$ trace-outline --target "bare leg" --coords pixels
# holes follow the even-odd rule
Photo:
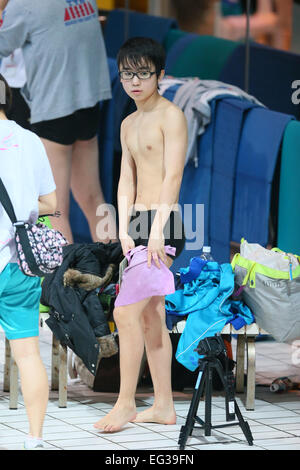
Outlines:
[[[100,183],[99,172],[99,160],[98,141],[96,137],[87,141],[76,141],[73,146],[71,186],[73,195],[87,218],[89,225],[91,234],[93,241],[100,241],[105,243],[111,240],[116,242],[116,223],[114,215],[111,212],[105,202]],[[100,224],[105,219],[109,225],[109,229],[104,227],[107,224]],[[99,214],[99,209],[102,205],[103,213]]]
[[[154,403],[152,407],[138,414],[134,422],[153,422],[163,424],[176,424],[176,416],[173,401],[171,381],[171,373],[172,347],[168,331],[166,327],[165,314],[165,302],[164,297],[152,297],[151,301],[145,308],[143,312],[144,330],[145,343],[148,362],[154,389]]]
[[[42,429],[48,401],[49,390],[48,379],[45,368],[41,360],[39,349],[38,337],[32,337],[28,338],[20,339],[10,341],[11,350],[20,372],[21,386],[29,422],[29,432],[34,437],[42,437]]]
[[[61,216],[58,218],[50,218],[51,223],[54,228],[62,232],[70,244],[73,242],[73,238],[69,221],[69,208],[70,190],[71,170],[72,146],[62,145],[45,139],[41,139],[45,147],[50,163],[57,188],[56,187],[57,199],[57,210],[61,212]]]
[[[143,331],[141,321],[141,314],[150,299],[149,298],[131,305],[116,308],[114,312],[114,317],[118,330],[119,336],[120,358],[120,368],[121,382],[119,396],[114,408],[103,418],[93,426],[106,432],[113,432],[117,431],[128,422],[133,420],[136,416],[135,395],[142,356],[144,351],[144,342]]]

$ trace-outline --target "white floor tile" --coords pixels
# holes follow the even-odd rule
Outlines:
[[[65,418],[70,418],[77,417],[75,418],[88,417],[94,417],[95,420],[98,415],[103,415],[105,414],[98,411],[100,410],[95,410],[89,407],[80,406],[82,407],[80,408],[72,409],[64,409],[53,411],[51,411],[47,412],[47,415],[56,418],[63,420]]]
[[[100,437],[96,437],[92,435],[88,437],[78,438],[75,436],[68,436],[68,438],[64,439],[57,439],[53,440],[47,439],[47,440],[50,444],[59,446],[63,448],[88,445],[90,446],[95,445],[104,445],[110,442]]]
[[[238,435],[242,433],[240,426],[231,426],[224,428],[220,428],[218,431],[223,434],[233,436]],[[258,431],[256,432],[265,432],[271,429],[270,428],[270,427],[262,425],[263,424],[259,425],[259,424],[255,426],[252,423],[252,426],[249,422],[249,420],[247,420],[248,423],[252,432],[256,430]]]
[[[63,418],[63,421],[66,423],[76,425],[86,424],[90,424],[91,428],[93,428],[93,424],[97,422],[101,416],[97,415],[99,416],[92,417],[94,416],[79,417]]]
[[[43,435],[44,440],[49,441],[53,441],[65,438],[71,439],[88,438],[93,437],[93,434],[83,430],[77,429],[78,430],[74,430],[70,431],[70,430],[62,432],[61,431],[57,432],[48,432],[44,430]]]
[[[112,409],[114,405],[116,400],[115,401],[108,403],[106,403],[102,402],[93,404],[93,408],[95,408],[101,410],[106,410],[106,414],[110,409]]]
[[[300,438],[298,437],[288,437],[290,438],[286,438],[266,439],[256,439],[255,444],[259,446],[263,446],[267,445],[269,449],[269,447],[275,445],[290,445],[294,444],[296,445],[300,445]]]
[[[159,433],[170,432],[174,431],[178,433],[179,433],[182,425],[180,424],[170,425],[166,425],[156,424],[152,423],[151,425],[149,424],[144,423],[143,426],[143,430],[147,429],[147,430]]]
[[[254,440],[257,445],[260,445],[262,440],[266,440],[270,441],[275,438],[276,439],[281,439],[285,438],[288,439],[294,437],[293,435],[284,432],[273,430],[275,431],[272,431],[270,429],[269,427],[269,431],[262,433],[258,432],[254,432],[252,428],[251,430]],[[234,436],[239,439],[241,439],[239,440],[245,439],[244,435],[241,433],[237,435]]]
[[[293,434],[295,432],[300,432],[300,421],[299,423],[281,424],[283,423],[272,425],[272,429],[273,428],[291,433]]]
[[[289,444],[281,445],[279,442],[278,445],[276,445],[269,447],[265,447],[265,449],[272,450],[292,450],[290,451],[300,450],[300,446],[299,444],[295,444],[287,445]]]
[[[286,402],[288,403],[283,402],[280,403],[280,407],[295,411],[300,411],[300,401],[294,401],[292,402]]]
[[[0,421],[3,422],[7,419],[5,418],[10,418],[13,416],[27,416],[26,411],[27,410],[23,407],[20,408],[15,410],[16,409],[9,409],[9,408],[2,410],[0,410]]]
[[[122,451],[126,450],[125,448],[112,443],[108,443],[104,445],[100,445],[94,444],[96,445],[92,445],[80,446],[82,445],[67,447],[66,450],[77,450],[75,451],[84,450],[82,451],[91,450],[118,450]]]
[[[19,435],[24,436],[26,433],[19,431],[15,429],[6,427],[6,429],[0,429],[0,444],[1,442],[2,437],[4,437],[14,435]]]
[[[189,445],[197,444],[214,442],[217,443],[224,441],[222,442],[227,442],[230,440],[235,440],[235,436],[231,437],[230,435],[218,434],[216,432],[212,431],[212,435],[210,436],[205,436],[204,434],[204,430],[194,430],[192,436],[188,438],[190,439],[188,441]],[[166,432],[162,433],[163,436],[178,441],[179,437],[179,432],[173,431],[171,432]]]
[[[288,410],[281,409],[280,411],[279,407],[277,410],[265,411],[247,411],[243,412],[243,418],[247,418],[262,420],[270,418],[282,418],[297,417],[297,414],[292,411]],[[299,417],[299,423],[300,421],[300,415]]]
[[[206,445],[192,446],[194,449],[203,450],[217,451],[218,450],[224,451],[228,450],[229,451],[235,450],[242,451],[242,450],[249,451],[253,450],[253,451],[257,450],[261,450],[263,449],[257,446],[250,446],[246,444],[242,443],[243,444],[237,443],[235,444],[228,444],[224,445],[220,444],[212,445]]]
[[[151,441],[153,442],[157,440],[161,440],[164,436],[160,434],[152,432],[147,433],[133,434],[128,434],[122,435],[122,433],[118,433],[118,437],[117,435],[112,435],[108,437],[109,440],[113,442],[119,443],[138,442],[143,441],[147,442]]]
[[[259,419],[261,418],[257,418],[255,419],[263,424],[272,426],[275,425],[282,424],[299,423],[300,426],[300,421],[299,416],[297,417],[293,416],[295,417],[281,417],[271,418],[267,418]]]
[[[23,443],[26,437],[26,436],[25,432],[22,436],[21,432],[20,434],[18,434],[7,436],[1,436],[0,439],[0,446],[2,446],[8,444],[16,444]]]

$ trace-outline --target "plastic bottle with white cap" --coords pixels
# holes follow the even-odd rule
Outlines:
[[[202,255],[201,253],[200,258],[206,261],[214,261],[214,260],[211,254],[211,247],[209,246],[203,246],[202,251]]]

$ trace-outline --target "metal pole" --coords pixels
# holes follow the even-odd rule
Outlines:
[[[124,29],[124,41],[126,41],[129,37],[129,16],[130,4],[130,0],[125,0],[125,12]]]
[[[247,0],[247,4],[246,8],[247,8],[246,14],[247,18],[246,35],[246,40],[245,47],[246,45],[245,62],[245,90],[248,94],[249,92],[249,82],[250,62],[250,10],[251,0]]]

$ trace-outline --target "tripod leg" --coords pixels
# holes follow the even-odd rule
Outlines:
[[[227,407],[227,402],[234,403],[234,410],[244,435],[249,445],[252,446],[253,444],[253,438],[249,424],[245,421],[243,417],[236,401],[233,393],[235,388],[229,390],[227,381],[224,376],[224,371],[221,363],[217,360],[215,364],[215,367],[224,386],[225,394],[226,405]]]
[[[234,381],[232,372],[230,370],[229,377],[225,375],[225,371],[222,365],[217,358],[214,366],[219,376],[224,387],[225,395],[226,418],[226,421],[231,421],[235,420],[235,412],[234,397],[235,399],[234,390]]]
[[[234,400],[235,404],[235,410],[239,423],[240,426],[242,430],[249,445],[252,446],[253,444],[253,438],[250,427],[247,421],[245,421],[236,402],[236,400]]]
[[[211,417],[212,395],[212,368],[210,363],[208,363],[208,367],[207,374],[205,392],[205,423],[204,427],[205,431],[205,436],[211,436],[212,423],[211,422]]]
[[[192,433],[194,427],[197,410],[198,410],[199,402],[203,392],[205,380],[206,364],[204,364],[199,372],[192,399],[188,414],[185,425],[181,427],[178,443],[180,450],[184,449],[188,438]]]

